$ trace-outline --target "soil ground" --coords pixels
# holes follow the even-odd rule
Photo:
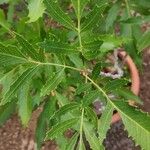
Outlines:
[[[35,150],[34,135],[35,127],[36,123],[36,119],[40,111],[40,107],[39,110],[33,114],[33,118],[31,119],[29,127],[26,129],[22,128],[21,125],[19,118],[15,115],[6,122],[0,129],[0,150]],[[123,125],[120,120],[119,122],[113,125],[112,126],[110,130],[108,131],[107,138],[104,142],[106,149],[107,150],[141,150],[141,148],[137,146],[136,148],[135,145],[133,141],[129,138],[128,137],[127,132],[123,130]],[[143,110],[150,112],[150,61],[150,49],[144,52],[143,57],[143,72],[141,75],[141,85],[140,96],[144,102]],[[54,141],[50,141],[43,144],[42,150],[55,150],[59,149],[56,146]]]

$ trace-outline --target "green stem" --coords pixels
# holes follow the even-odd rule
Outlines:
[[[40,65],[44,65],[55,66],[66,68],[74,70],[81,72],[83,71],[83,70],[73,67],[65,65],[53,63],[45,63],[31,60],[28,62]]]
[[[40,65],[45,65],[56,66],[70,69],[80,72],[84,71],[83,70],[73,67],[65,65],[58,64],[52,63],[45,63],[34,61],[29,61],[32,63]],[[87,74],[83,74],[83,76],[84,76],[86,80],[88,80],[101,92],[102,92],[105,97],[106,97],[107,101],[109,101],[115,109],[116,107],[112,102],[104,90],[97,84],[89,77],[88,78]],[[83,116],[84,112],[84,110],[82,110],[82,116]],[[82,120],[83,117],[82,117],[81,117]]]
[[[82,45],[81,32],[81,22],[80,21],[81,19],[80,14],[81,16],[80,11],[80,0],[78,0],[78,12],[77,16],[78,20],[78,28],[77,26],[78,32],[78,37],[79,41],[80,51],[82,51]]]
[[[82,150],[82,144],[83,136],[82,138],[83,130],[83,125],[84,113],[84,109],[82,109],[81,121],[80,126],[80,133],[79,146],[79,150]]]

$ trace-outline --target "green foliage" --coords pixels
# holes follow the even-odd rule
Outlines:
[[[77,124],[78,119],[74,118],[76,119],[70,119],[66,121],[60,123],[52,127],[52,129],[49,129],[51,130],[47,132],[46,139],[52,139],[56,138],[60,135],[64,133],[63,132],[67,130],[67,129],[72,127],[76,122]]]
[[[84,125],[83,124],[84,128],[85,135],[90,145],[90,148],[94,150],[103,150],[102,146],[100,144],[99,140],[96,136],[93,129],[90,125],[86,124],[88,125]]]
[[[16,38],[19,44],[21,45],[22,49],[21,49],[23,53],[23,54],[27,55],[36,60],[39,60],[39,54],[33,46],[34,45],[32,45],[22,36],[16,33],[15,34]]]
[[[16,49],[18,48],[14,46],[4,46],[4,45],[0,43],[0,56],[1,54],[0,61],[0,66],[6,66],[4,67],[14,65],[23,64],[28,62],[24,55],[22,54],[20,50]]]
[[[27,126],[27,125],[32,113],[32,108],[31,97],[29,95],[29,89],[30,85],[28,82],[20,88],[18,95],[18,109],[19,115],[21,119],[23,125],[26,126]]]
[[[43,42],[45,43],[40,43],[40,47],[44,49],[45,49],[46,52],[58,54],[71,54],[78,53],[78,51],[75,46],[70,45],[66,43],[59,42],[47,41]]]
[[[79,17],[82,16],[82,11],[83,13],[84,8],[89,1],[90,0],[79,0],[81,1],[75,0],[71,0],[76,14],[78,18]]]
[[[9,118],[13,113],[15,109],[15,104],[16,103],[12,102],[5,105],[1,106],[0,107],[0,126],[1,126],[6,122],[4,121],[8,121],[6,120],[9,119]]]
[[[85,106],[85,111],[88,119],[92,122],[96,129],[97,127],[98,129],[98,119],[96,114],[93,109],[87,106],[86,108]]]
[[[64,26],[72,30],[75,30],[75,27],[72,21],[69,16],[65,14],[58,4],[57,0],[55,1],[44,0],[44,2],[46,6],[48,9],[47,9],[50,16]]]
[[[28,16],[30,18],[28,22],[29,23],[37,21],[41,16],[42,18],[43,12],[44,14],[45,7],[43,1],[44,0],[37,0],[39,1],[35,0],[30,0],[28,6],[29,13]]]
[[[128,130],[129,136],[132,136],[136,143],[140,144],[143,149],[148,150],[150,147],[149,143],[146,141],[149,141],[150,137],[150,126],[147,124],[150,124],[150,116],[147,114],[143,112],[140,112],[140,110],[136,110],[136,109],[130,106],[126,103],[120,101],[118,102],[114,102],[114,103],[118,110],[121,116],[126,129]]]
[[[12,84],[8,90],[5,94],[2,100],[1,101],[0,105],[3,105],[11,101],[14,96],[15,96],[17,91],[20,87],[21,86],[22,86],[33,77],[37,70],[38,66],[34,66],[36,67],[26,69]]]
[[[141,51],[146,48],[150,45],[150,40],[149,42],[150,36],[150,32],[148,31],[146,32],[145,32],[139,40],[137,44],[137,47],[139,51]]]
[[[102,145],[103,141],[106,137],[107,132],[110,127],[110,125],[113,113],[114,107],[113,109],[112,105],[108,102],[104,111],[102,115],[100,120],[99,121],[98,126],[98,130],[99,138]]]
[[[81,106],[77,103],[69,103],[71,104],[67,104],[63,106],[50,117],[50,119],[52,119],[60,117],[60,116],[65,114],[66,113],[71,111],[80,107]]]
[[[99,20],[100,16],[104,11],[106,7],[107,6],[108,6],[107,0],[101,0],[103,1],[99,1],[94,7],[88,15],[86,16],[81,28],[81,30],[82,32],[90,29],[93,28],[94,25],[97,24],[98,20]]]
[[[150,20],[149,13],[149,2],[146,0],[140,1],[130,0],[122,1],[118,0],[114,1],[102,0],[65,0],[63,3],[59,0],[29,0],[26,8],[21,11],[16,11],[16,5],[23,5],[20,1],[16,0],[15,1],[3,0],[0,4],[4,3],[9,3],[8,13],[6,15],[3,10],[0,10],[0,41],[1,39],[0,48],[0,126],[17,110],[23,125],[27,126],[33,110],[39,107],[43,109],[38,119],[35,137],[38,149],[40,150],[43,140],[55,139],[60,149],[74,149],[85,150],[87,141],[92,150],[100,150],[104,149],[103,144],[107,131],[110,127],[113,111],[117,110],[121,116],[126,129],[132,137],[136,144],[140,145],[142,149],[149,150],[150,128],[150,118],[148,114],[142,112],[137,108],[132,107],[127,104],[127,100],[133,100],[137,103],[142,104],[140,99],[130,91],[128,86],[130,82],[128,71],[125,67],[121,66],[125,63],[116,60],[120,67],[124,72],[124,77],[118,79],[114,79],[100,75],[100,71],[104,71],[111,67],[114,69],[112,62],[108,57],[115,49],[122,48],[133,57],[136,63],[140,66],[140,52],[150,45],[149,40],[150,35],[149,31],[144,32],[140,29],[142,24]],[[104,109],[101,116],[97,116],[92,105],[96,100],[104,104]],[[69,128],[73,136],[69,138],[64,135]],[[140,16],[134,16],[131,12],[137,13]]]
[[[85,98],[84,96],[82,102],[83,100],[83,106],[87,106],[91,104],[93,101],[94,100],[98,98],[99,96],[99,91],[97,90],[93,90],[95,91],[92,91],[86,95],[85,94]]]
[[[122,3],[115,3],[109,10],[108,15],[106,19],[106,31],[108,31],[111,26],[113,26],[114,23],[118,15],[121,5],[120,4]]]
[[[43,110],[40,115],[38,119],[38,121],[36,129],[36,136],[35,134],[37,144],[37,148],[40,149],[44,139],[45,139],[46,133],[47,130],[46,130],[49,126],[49,118],[54,112],[56,108],[56,98],[54,97],[50,98],[48,98],[44,105]]]
[[[62,81],[63,77],[63,74],[64,70],[63,68],[60,72],[53,76],[49,78],[47,82],[43,87],[41,90],[41,96],[44,96],[50,94],[50,92],[56,88],[58,84]]]
[[[77,141],[77,139],[79,135],[78,133],[77,133],[73,135],[70,140],[68,145],[66,146],[66,150],[69,150],[74,149],[75,145]]]

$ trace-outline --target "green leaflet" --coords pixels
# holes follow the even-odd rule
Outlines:
[[[129,82],[128,80],[122,79],[118,79],[116,80],[112,80],[106,83],[105,86],[105,90],[108,91],[108,92],[113,90],[116,89],[127,86]]]
[[[101,47],[100,50],[102,55],[108,53],[106,52],[112,51],[117,47],[113,42],[104,42]]]
[[[8,90],[14,81],[16,77],[17,67],[8,72],[3,75],[0,79],[0,85],[2,88],[0,92],[2,95],[5,95]]]
[[[57,42],[51,41],[44,41],[46,42],[39,43],[39,46],[47,52],[49,53],[62,54],[72,54],[79,53],[78,49],[76,47],[66,43]]]
[[[63,68],[60,72],[53,76],[48,79],[48,80],[41,90],[41,91],[40,95],[43,96],[47,95],[48,93],[49,95],[52,90],[56,90],[55,89],[59,84],[62,80],[63,78],[64,69]]]
[[[121,23],[120,26],[121,36],[126,38],[131,39],[128,43],[124,43],[126,44],[124,45],[126,50],[131,56],[134,60],[135,63],[140,66],[141,65],[141,61],[137,53],[137,48],[134,46],[136,46],[135,43],[137,42],[132,39],[136,38],[135,39],[137,38],[133,37],[133,29],[132,24]],[[122,18],[123,20],[129,18],[128,15],[127,10],[125,10],[122,16]]]
[[[18,107],[19,115],[21,119],[22,123],[25,127],[28,125],[28,122],[31,116],[32,112],[32,102],[30,96],[29,98],[30,83],[28,80],[23,86],[22,85],[18,92]]]
[[[56,140],[55,138],[55,140],[58,145],[58,149],[61,150],[66,150],[66,146],[68,143],[69,139],[64,136],[64,134],[60,135],[59,134],[59,138],[58,136]]]
[[[1,106],[0,107],[0,126],[2,126],[5,122],[8,118],[9,120],[9,118],[15,110],[16,104],[17,103],[12,102],[5,105]]]
[[[69,143],[67,145],[65,150],[73,150],[77,142],[77,141],[79,134],[77,133],[75,133],[71,138],[69,141]]]
[[[88,60],[97,58],[101,52],[100,49],[100,48],[103,43],[102,41],[93,41],[83,44],[83,54],[86,59],[88,59]]]
[[[58,2],[57,0],[54,1],[50,0],[44,0],[45,6],[47,6],[47,11],[48,11],[50,16],[55,20],[57,21],[64,26],[72,30],[76,30],[75,26],[74,26],[73,22],[68,15],[66,15],[64,11],[59,7]]]
[[[150,148],[149,140],[150,138],[150,117],[147,113],[143,113],[139,110],[136,110],[136,108],[129,106],[128,103],[120,101],[112,101],[114,106],[115,106],[117,110],[121,116],[123,122],[125,126],[125,130],[126,128],[128,131],[129,136],[132,136],[135,141],[135,143],[141,145],[142,149],[147,150],[149,150]]]
[[[76,90],[76,93],[77,95],[85,92],[89,92],[90,91],[92,87],[90,83],[85,83],[83,84],[79,84],[79,85]]]
[[[61,94],[57,92],[56,93],[56,98],[58,102],[59,106],[63,106],[67,104],[69,104],[69,102],[68,98]]]
[[[81,18],[82,14],[83,11],[85,6],[90,0],[71,0],[76,14],[77,16],[78,18],[79,16],[79,20]]]
[[[121,96],[127,100],[132,100],[140,104],[142,104],[143,103],[139,97],[137,96],[131,91],[124,88],[125,89],[118,88],[117,90],[113,90],[113,93],[118,94],[116,95]]]
[[[56,105],[56,97],[50,97],[52,98],[48,98],[48,99],[45,103],[43,109],[43,110],[40,115],[38,119],[37,127],[36,128],[35,137],[37,145],[37,148],[40,149],[43,141],[46,135],[46,131],[49,125],[48,126],[49,118],[53,113],[54,113]]]
[[[85,111],[88,119],[90,119],[95,128],[96,127],[97,129],[98,125],[98,118],[96,114],[93,109],[87,106],[86,108],[85,106]]]
[[[81,32],[85,31],[89,29],[90,29],[95,26],[95,25],[98,21],[101,15],[104,11],[108,4],[107,5],[107,0],[103,0],[99,2],[98,2],[90,13],[86,16],[85,20],[81,26]]]
[[[115,3],[114,6],[113,4],[109,11],[106,19],[106,31],[108,31],[110,27],[113,27],[113,25],[117,17],[121,7],[120,8],[121,4],[119,1],[119,3]]]
[[[45,6],[44,5],[43,0],[30,0],[28,6],[29,13],[28,16],[30,18],[28,22],[29,23],[37,21],[40,17],[42,17],[45,10]]]
[[[98,42],[108,43],[112,43],[116,46],[121,46],[121,45],[129,42],[130,40],[131,42],[131,39],[123,37],[119,37],[113,34],[104,34],[100,35],[98,34],[94,34],[90,32],[86,32],[84,36],[85,40],[84,44],[85,42],[85,44],[88,43],[92,43],[93,41],[93,44],[95,40],[96,42],[100,41]]]
[[[21,64],[28,63],[27,59],[26,58],[21,52],[21,51],[16,48],[18,47],[12,46],[4,46],[1,42],[0,45],[0,66],[6,66],[17,65]]]
[[[93,41],[93,38],[91,41],[85,42],[83,44],[84,49],[92,50],[93,48],[96,52],[96,49],[100,49],[101,44],[102,46],[103,41],[98,40],[96,41],[97,40]]]
[[[37,71],[38,66],[34,66],[36,67],[26,69],[12,84],[6,93],[3,97],[3,99],[1,101],[0,105],[3,105],[10,101],[11,101],[11,99],[15,96],[18,89],[22,86],[33,77],[33,76]]]
[[[70,60],[71,61],[72,61],[77,68],[83,68],[84,64],[83,66],[83,61],[82,60],[78,54],[69,54],[68,56]]]
[[[64,134],[62,133],[69,128],[70,128],[75,124],[78,122],[78,118],[76,119],[77,118],[73,119],[70,119],[66,121],[60,123],[52,127],[52,129],[49,129],[51,130],[47,132],[46,140],[47,139],[53,139],[58,137],[56,136],[62,135],[60,134]]]
[[[86,138],[90,145],[90,148],[93,150],[102,150],[102,147],[100,143],[98,138],[96,136],[93,129],[92,128],[88,123],[84,123],[83,126],[83,128]]]
[[[121,22],[129,24],[134,24],[132,25],[138,24],[142,24],[150,21],[150,16],[138,16],[136,17],[132,17],[122,21]]]
[[[60,108],[59,109],[59,110],[54,113],[50,118],[51,119],[59,117],[62,115],[63,115],[68,112],[70,112],[75,109],[79,108],[81,106],[77,103],[71,103],[66,105],[65,105]]]
[[[54,59],[53,63],[58,64],[60,65],[65,64],[65,58],[66,60],[65,56],[61,55],[54,55]],[[56,66],[55,65],[56,71],[57,72],[58,72],[62,70],[62,67]],[[65,73],[61,75],[64,76],[65,79]]]
[[[19,34],[14,32],[16,38],[19,44],[21,45],[22,49],[22,53],[27,56],[30,57],[35,60],[40,60],[41,56],[40,55],[36,50],[23,36]]]
[[[0,45],[0,52],[3,53],[4,53],[17,56],[19,57],[26,58],[26,57],[22,52],[22,51],[15,46],[14,45],[10,45],[4,46],[1,42]]]
[[[98,123],[98,133],[101,145],[103,142],[103,141],[106,137],[107,132],[110,127],[112,117],[114,108],[112,106],[109,101],[108,103],[107,101],[107,104],[104,111],[103,112],[101,117]]]
[[[141,52],[142,51],[149,46],[150,46],[150,31],[148,31],[144,33],[138,41],[137,46],[138,51]]]
[[[84,96],[82,100],[83,104],[83,106],[88,106],[89,105],[99,97],[100,92],[97,90],[95,90],[88,93],[88,94]]]

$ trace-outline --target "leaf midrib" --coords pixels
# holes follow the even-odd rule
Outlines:
[[[144,128],[134,120],[121,110],[116,106],[115,106],[117,110],[118,111],[132,122],[134,122],[134,123],[145,131],[148,133],[146,134],[150,134],[150,132],[146,129]],[[140,123],[140,122],[139,121],[139,123]]]
[[[72,29],[76,29],[75,30],[77,29],[69,22],[61,16],[60,17],[59,12],[58,14],[56,10],[55,12],[55,8],[54,10],[52,6],[51,8],[51,3],[50,5],[49,1],[46,0],[49,5],[49,6],[53,11],[53,12],[57,14],[61,19],[72,27]],[[53,3],[53,2],[52,1],[52,3]]]
[[[16,87],[17,88],[15,88],[11,91],[9,95],[6,95],[8,96],[4,98],[7,100],[10,98],[8,97],[11,97],[15,90],[19,87],[21,82],[23,81],[21,79],[20,81]],[[33,69],[29,71],[31,72],[27,72],[29,73],[25,75],[23,79],[24,79],[31,73],[38,67],[38,65]],[[17,80],[12,84],[13,85]],[[6,91],[6,93],[7,93],[7,92]]]

